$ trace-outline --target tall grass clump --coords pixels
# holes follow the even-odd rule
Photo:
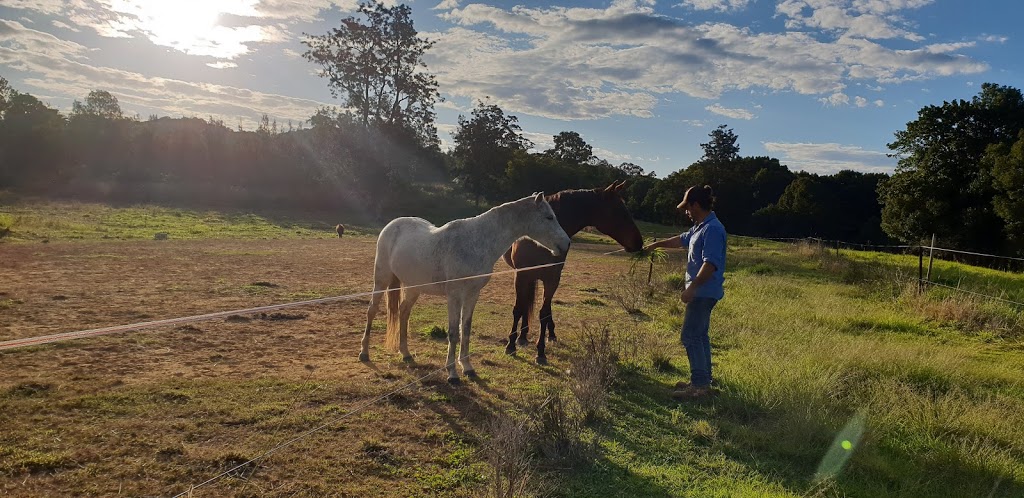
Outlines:
[[[527,420],[517,421],[506,413],[500,413],[490,421],[488,426],[490,437],[485,448],[487,460],[491,467],[492,477],[491,496],[495,498],[513,498],[529,496],[530,491],[537,489],[537,478],[534,468],[532,449],[535,442],[527,425]]]
[[[606,326],[599,328],[584,323],[577,340],[581,352],[573,356],[569,387],[579,406],[584,423],[591,423],[599,419],[606,409],[610,389],[614,380],[617,367],[609,328]]]

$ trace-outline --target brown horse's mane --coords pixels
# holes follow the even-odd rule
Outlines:
[[[545,196],[559,220],[562,226],[570,237],[580,230],[591,224],[594,213],[594,207],[600,199],[600,192],[595,189],[567,189]]]

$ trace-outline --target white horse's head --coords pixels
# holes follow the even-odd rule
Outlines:
[[[526,231],[525,235],[551,251],[554,256],[559,256],[567,252],[570,244],[570,239],[558,222],[551,207],[544,197],[543,192],[537,192],[530,198],[522,199],[523,204],[527,206],[524,218]]]

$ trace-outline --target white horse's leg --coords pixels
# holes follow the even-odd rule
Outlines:
[[[359,356],[359,361],[369,361],[369,339],[373,321],[379,310],[380,302],[384,296],[384,293],[393,277],[390,271],[377,267],[374,273],[374,287],[366,317],[366,324],[363,337],[361,343],[361,348]]]
[[[459,384],[460,382],[456,366],[456,348],[459,340],[460,334],[461,310],[462,312],[464,297],[458,292],[449,292],[447,297],[448,305],[448,352],[446,366],[448,373],[448,382],[452,384]]]
[[[462,320],[461,341],[460,356],[459,361],[463,369],[464,374],[468,377],[475,378],[476,374],[474,369],[470,362],[470,351],[469,347],[472,323],[472,318],[476,304],[479,298],[479,290],[466,298],[462,307]]]
[[[411,362],[413,358],[408,349],[408,328],[411,311],[419,296],[419,291],[414,289],[404,288],[400,308],[400,323],[399,350],[403,356],[403,360],[407,362]]]

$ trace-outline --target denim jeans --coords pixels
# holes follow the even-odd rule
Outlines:
[[[681,341],[686,350],[691,372],[691,385],[698,387],[708,387],[712,381],[711,346],[709,337],[710,315],[718,300],[713,298],[697,297],[687,303],[681,333]]]

